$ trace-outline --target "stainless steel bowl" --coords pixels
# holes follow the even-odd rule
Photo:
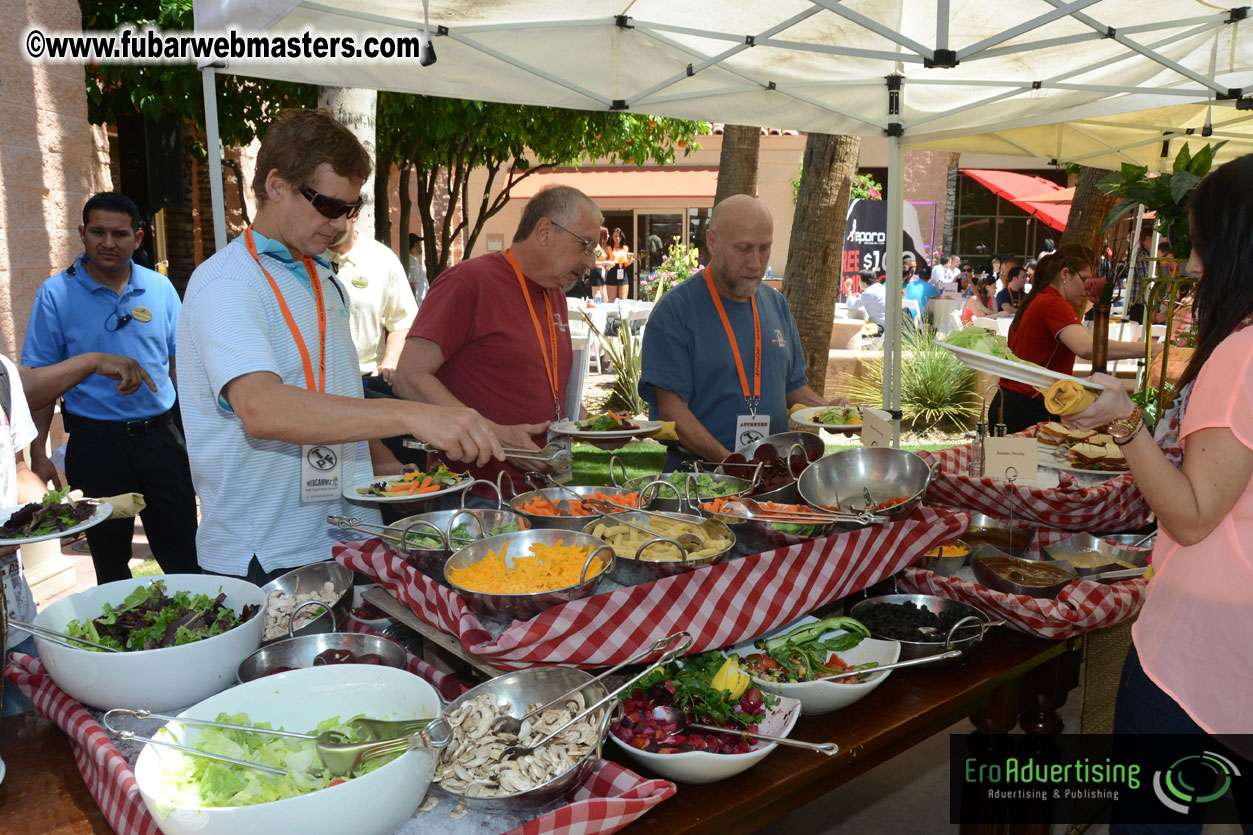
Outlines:
[[[683,484],[675,485],[668,480],[667,473],[653,476],[643,476],[627,480],[623,486],[628,490],[641,492],[641,500],[647,499],[646,508],[668,513],[683,512],[693,512],[693,506],[714,497],[701,495],[698,489]],[[747,479],[729,475],[701,473],[690,475],[711,480],[715,483],[726,485],[734,488],[734,492],[720,494],[720,496],[737,496],[746,494],[751,484]],[[662,482],[653,488],[645,490],[654,482]],[[690,496],[691,504],[687,501]]]
[[[603,579],[613,573],[614,553],[602,540],[580,531],[533,529],[528,531],[502,535],[478,541],[458,550],[445,564],[444,581],[466,599],[471,609],[481,615],[526,620],[555,605],[590,596]],[[483,592],[464,588],[448,577],[449,570],[464,568],[484,558],[490,550],[498,553],[507,545],[509,555],[515,558],[529,555],[532,544],[584,546],[593,549],[585,566],[585,575],[581,582],[565,588],[525,593],[506,594]]]
[[[981,513],[971,514],[969,525],[962,538],[974,548],[984,545],[991,546],[1017,557],[1025,557],[1038,531],[1034,528],[1016,525],[1012,528],[1005,522]]]
[[[321,591],[327,581],[331,582],[337,594],[335,601],[331,604],[332,615],[323,610],[310,622],[288,634],[262,641],[262,646],[284,638],[333,632],[337,625],[344,622],[351,610],[353,574],[351,570],[332,560],[304,565],[288,572],[264,585],[261,590],[268,596],[273,591],[281,591],[293,596]],[[310,610],[319,611],[315,607],[309,606]]]
[[[1066,561],[1081,576],[1093,575],[1107,571],[1117,571],[1128,567],[1114,562],[1115,559],[1128,563],[1133,567],[1140,568],[1146,565],[1151,549],[1127,547],[1087,533],[1079,533],[1051,545],[1041,547],[1050,560]],[[1091,553],[1091,551],[1109,558],[1109,562],[1091,566],[1077,564],[1073,559],[1067,559],[1068,554]]]
[[[590,519],[600,518],[603,514],[598,513],[591,516],[552,516],[528,513],[520,509],[523,504],[538,496],[545,496],[557,505],[562,499],[573,501],[570,492],[583,496],[592,496],[598,494],[621,496],[634,492],[625,488],[586,486],[575,486],[563,488],[548,487],[519,494],[509,501],[510,509],[519,516],[529,521],[532,529],[556,529],[579,532]]]
[[[704,529],[707,536],[727,539],[730,544],[720,552],[697,558],[688,558],[678,561],[665,561],[647,558],[651,545],[647,542],[632,556],[617,555],[613,577],[625,586],[674,575],[719,563],[735,548],[736,535],[727,524],[717,519],[699,515],[671,513],[670,518]],[[601,524],[612,525],[621,520],[643,525],[650,521],[649,514],[628,511],[590,522],[583,528],[583,532],[594,536],[593,531]],[[679,547],[670,540],[658,538],[652,542],[670,542],[675,547]]]
[[[826,454],[826,444],[816,432],[789,431],[768,436],[760,440],[735,450],[750,461],[758,448],[767,444],[773,445],[781,456],[786,456],[793,446],[799,444],[805,451],[808,459],[811,463]]]
[[[406,660],[405,651],[399,644],[382,637],[357,633],[344,633],[332,632],[280,640],[256,650],[240,663],[237,673],[238,683],[243,683],[275,673],[281,668],[299,668],[313,667],[315,656],[329,649],[342,649],[350,651],[355,655],[372,654],[379,656],[381,665],[403,669]]]
[[[850,617],[862,619],[868,609],[881,604],[897,605],[911,603],[920,608],[925,608],[941,616],[951,613],[961,619],[973,618],[986,626],[978,629],[974,628],[962,630],[959,634],[965,636],[953,640],[950,647],[944,636],[935,641],[903,641],[880,634],[871,628],[872,637],[887,640],[897,640],[901,646],[900,661],[941,654],[951,648],[969,652],[981,641],[991,619],[979,609],[963,602],[931,595],[915,594],[895,594],[871,598],[858,602],[849,612]],[[964,661],[964,655],[960,658],[935,663],[928,666],[934,668],[947,666]]]
[[[799,492],[805,502],[816,507],[837,507],[861,511],[867,504],[865,496],[868,491],[873,504],[899,497],[909,497],[909,501],[875,512],[894,520],[908,515],[922,502],[933,471],[921,458],[910,452],[894,448],[851,448],[815,461],[799,478]]]
[[[1008,594],[1015,594],[1044,599],[1054,599],[1060,591],[1079,577],[1069,563],[1064,561],[1040,560],[1030,560],[1000,555],[991,555],[986,553],[971,557],[971,565],[977,582],[985,587]],[[1029,580],[1029,572],[1044,570],[1059,577],[1055,582],[1041,584]],[[1016,581],[1010,576],[998,572],[997,568],[1017,572],[1022,581]],[[1060,573],[1052,570],[1059,569]]]
[[[484,537],[496,529],[516,522],[520,530],[528,530],[533,526],[528,518],[508,510],[474,509],[455,509],[413,515],[399,520],[388,527],[394,538],[382,537],[383,546],[391,553],[404,559],[416,568],[442,578],[443,564],[450,555],[465,543],[452,541],[448,538],[452,529],[465,525],[472,540]],[[419,545],[404,547],[401,543],[410,542],[413,536],[433,537],[444,541],[434,547]]]
[[[955,541],[925,552],[919,563],[921,567],[943,576],[951,576],[965,566],[971,555],[972,550],[969,544],[960,539]],[[937,553],[942,548],[951,548],[956,547],[965,551],[956,555],[941,556]]]
[[[532,705],[541,705],[581,685],[585,704],[589,706],[608,696],[608,690],[599,682],[588,683],[594,676],[581,670],[563,667],[534,667],[501,675],[471,689],[446,706],[442,714],[447,717],[464,703],[485,693],[492,695],[503,711],[514,717],[522,717]],[[487,811],[510,811],[534,809],[571,793],[584,781],[600,757],[613,706],[608,704],[599,723],[599,741],[592,751],[561,774],[530,790],[496,798],[471,797],[448,792],[465,805]]]

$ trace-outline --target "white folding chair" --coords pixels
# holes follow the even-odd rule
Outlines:
[[[951,326],[950,330],[959,330],[963,327],[961,310],[952,310],[949,315],[949,321]]]

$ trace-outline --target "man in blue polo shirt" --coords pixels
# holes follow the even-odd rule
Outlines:
[[[794,405],[823,406],[831,404],[807,385],[806,364],[797,328],[782,294],[762,284],[773,241],[773,220],[763,203],[747,195],[735,195],[719,203],[712,211],[706,238],[710,253],[710,265],[661,297],[644,332],[640,394],[649,404],[652,417],[675,422],[680,445],[669,448],[664,469],[671,472],[687,459],[718,461],[753,439],[788,430],[788,409]]]
[[[144,494],[147,506],[141,515],[152,552],[165,573],[196,573],[196,505],[184,439],[175,417],[176,394],[172,378],[180,299],[167,277],[134,264],[132,256],[142,240],[138,207],[126,196],[105,191],[92,197],[84,206],[79,231],[85,250],[73,264],[43,283],[36,297],[26,333],[21,364],[37,369],[89,352],[105,352],[133,358],[150,374],[150,383],[126,395],[114,381],[95,373],[65,393],[63,415],[70,437],[66,458],[68,483],[90,496],[108,496],[132,491]],[[86,532],[99,584],[129,578],[133,518],[105,522]],[[44,451],[53,407],[49,405],[32,414],[39,434],[31,446],[32,470],[49,481],[55,472]]]

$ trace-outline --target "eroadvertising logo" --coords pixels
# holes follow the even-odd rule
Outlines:
[[[958,824],[1087,824],[1109,816],[1118,823],[1152,824],[1253,822],[1253,791],[1242,784],[1250,762],[1231,750],[1253,751],[1253,738],[1223,737],[1223,743],[1204,735],[1116,735],[1080,734],[1006,736],[1008,735],[951,735],[950,740],[950,820]]]

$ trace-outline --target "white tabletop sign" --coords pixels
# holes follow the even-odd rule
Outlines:
[[[1038,448],[1034,438],[988,437],[984,443],[985,451],[984,476],[1008,481],[1011,476],[1017,481],[1033,481],[1037,478]]]
[[[863,424],[861,434],[863,447],[873,447],[888,448],[892,447],[893,434],[891,418],[888,412],[880,409],[862,408],[862,414]]]

